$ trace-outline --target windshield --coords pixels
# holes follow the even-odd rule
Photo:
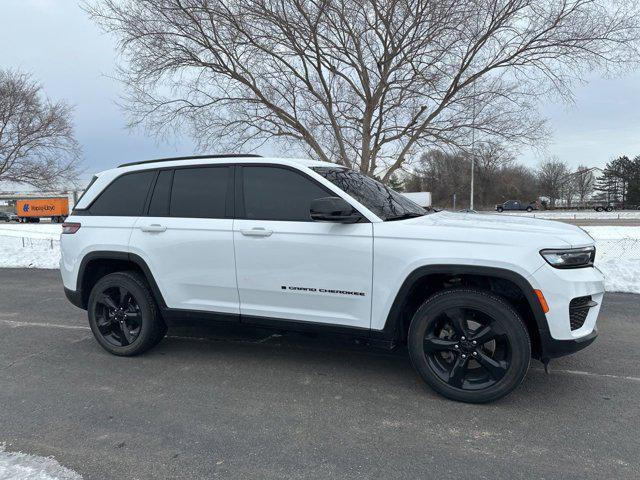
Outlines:
[[[383,220],[385,221],[422,216],[426,214],[424,209],[397,192],[377,181],[356,171],[338,167],[313,167],[313,170],[353,197]]]

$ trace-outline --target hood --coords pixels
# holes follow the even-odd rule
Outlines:
[[[405,225],[419,226],[440,227],[452,233],[463,233],[470,240],[486,241],[490,238],[495,239],[497,234],[503,242],[519,241],[537,243],[547,248],[581,247],[595,244],[593,240],[584,230],[576,226],[556,221],[538,219],[525,217],[470,213],[458,213],[443,211],[401,221]]]

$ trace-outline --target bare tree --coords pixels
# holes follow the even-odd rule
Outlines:
[[[556,200],[563,197],[565,190],[569,169],[567,163],[554,158],[551,158],[542,162],[538,169],[538,175],[539,189],[542,195],[549,197],[549,201],[551,208],[555,208]]]
[[[46,189],[59,185],[62,181],[75,179],[79,160],[79,147],[74,137],[71,116],[71,108],[62,102],[53,103],[44,96],[40,85],[32,80],[28,74],[5,70],[0,70],[0,181],[10,181],[29,184],[42,189]]]
[[[125,61],[121,74],[130,89],[127,99],[132,125],[143,124],[160,135],[173,128],[188,128],[202,148],[257,148],[265,142],[282,141],[290,149],[302,149],[318,159],[340,163],[387,181],[415,152],[436,146],[468,149],[472,128],[479,139],[531,144],[545,134],[533,105],[539,95],[555,93],[570,98],[572,81],[594,68],[610,73],[629,67],[638,57],[638,12],[635,0],[240,0],[90,0],[84,7],[105,30],[116,35]]]
[[[576,192],[581,207],[585,207],[588,197],[594,192],[595,184],[595,178],[593,174],[593,170],[583,165],[579,165],[573,175]]]
[[[506,200],[517,199],[524,201],[534,201],[538,196],[536,176],[532,170],[522,165],[516,164],[512,154],[501,146],[484,144],[477,147],[476,160],[476,179],[475,192],[477,205],[483,207],[491,207],[497,203],[502,203]],[[431,191],[434,204],[443,207],[453,206],[453,195],[457,194],[458,206],[465,205],[469,195],[470,183],[469,154],[462,152],[455,154],[432,149],[421,156],[412,173],[405,175],[404,186],[407,191]]]

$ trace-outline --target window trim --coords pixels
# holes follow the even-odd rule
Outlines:
[[[239,220],[279,222],[314,223],[326,223],[314,221],[310,218],[306,220],[259,219],[247,218],[245,209],[244,186],[244,167],[261,167],[281,169],[291,171],[301,176],[314,184],[327,193],[327,196],[344,198],[340,196],[325,185],[304,171],[300,169],[287,165],[272,163],[257,163],[242,163],[236,164],[235,185],[235,214],[233,218]],[[354,205],[352,201],[347,200],[348,202],[360,216],[361,220],[355,223],[371,223],[371,221]]]

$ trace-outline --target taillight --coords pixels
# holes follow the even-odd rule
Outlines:
[[[80,223],[79,223],[66,222],[62,224],[62,234],[74,234],[80,229],[81,225]]]

